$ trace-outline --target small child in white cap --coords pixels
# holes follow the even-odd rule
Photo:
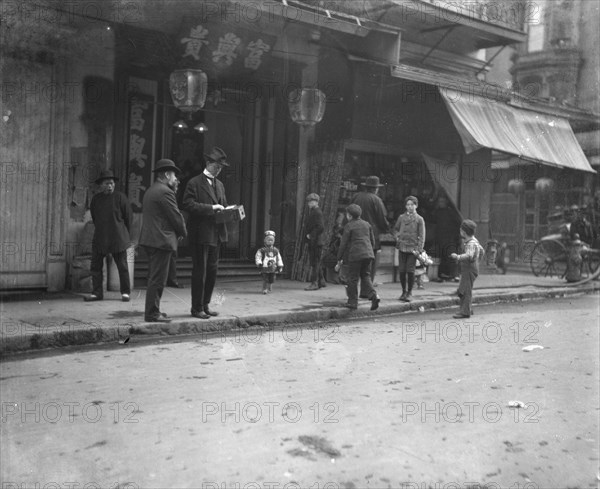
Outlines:
[[[257,251],[255,257],[255,262],[261,273],[263,280],[263,288],[262,293],[267,294],[272,291],[272,284],[274,283],[276,274],[283,272],[283,262],[279,250],[274,246],[275,238],[275,232],[270,230],[264,232],[264,246]]]

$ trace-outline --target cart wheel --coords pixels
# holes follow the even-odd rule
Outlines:
[[[600,266],[600,250],[592,249],[588,251],[584,260],[584,264],[583,268],[582,273],[583,278],[586,278],[592,275],[597,271]]]
[[[567,251],[563,244],[556,240],[550,239],[537,242],[533,249],[530,261],[531,269],[535,276],[551,277],[555,276],[559,278],[563,278],[566,272],[567,266]]]

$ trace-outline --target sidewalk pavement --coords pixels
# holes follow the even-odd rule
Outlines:
[[[231,334],[241,328],[279,328],[292,324],[311,324],[315,326],[325,321],[451,308],[448,312],[449,317],[457,311],[458,299],[454,294],[458,284],[454,282],[426,282],[424,290],[413,290],[414,302],[408,303],[398,301],[401,290],[400,283],[392,283],[391,273],[384,271],[376,276],[377,289],[381,302],[378,311],[370,312],[370,301],[361,300],[358,310],[352,311],[341,306],[346,300],[344,285],[331,284],[317,291],[304,291],[307,283],[282,279],[274,283],[272,294],[262,295],[260,277],[255,281],[218,281],[210,308],[220,313],[218,317],[202,320],[190,316],[190,289],[165,288],[160,308],[172,319],[172,323],[147,323],[143,321],[145,289],[132,290],[130,303],[121,302],[119,292],[107,292],[102,302],[83,302],[84,294],[71,293],[28,295],[22,300],[3,300],[0,304],[0,353],[20,352],[59,347],[103,343],[127,344],[133,337],[152,336]],[[474,304],[528,300],[586,293],[597,293],[600,289],[598,280],[570,287],[563,279],[536,277],[529,273],[516,273],[483,275],[478,276],[474,290]]]

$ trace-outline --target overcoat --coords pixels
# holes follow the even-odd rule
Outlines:
[[[129,232],[132,220],[131,215],[131,208],[127,196],[121,192],[115,190],[112,194],[99,193],[94,196],[90,204],[90,211],[94,226],[93,244],[101,254],[118,253],[126,250],[130,244],[130,237]]]
[[[219,204],[227,208],[227,202],[223,184],[219,179],[214,179],[215,187],[210,184],[206,175],[203,173],[191,179],[188,183],[185,190],[183,200],[183,209],[189,213],[188,226],[190,244],[196,244],[216,246],[220,242],[227,242],[228,238],[227,228],[225,223],[217,223],[215,219],[216,211],[213,210],[212,205]]]
[[[374,259],[374,246],[375,242],[372,228],[368,222],[359,218],[349,221],[344,228],[338,253],[338,260],[342,260],[346,263],[361,261],[365,259]]]
[[[145,192],[142,207],[142,226],[140,236],[139,245],[162,249],[176,251],[178,244],[178,237],[183,237],[187,236],[186,226],[183,216],[179,210],[177,205],[175,193],[167,184],[157,181]]]

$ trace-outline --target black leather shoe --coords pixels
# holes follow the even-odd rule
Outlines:
[[[191,316],[200,319],[208,319],[211,317],[203,311],[192,311]]]
[[[373,311],[378,309],[380,301],[380,297],[376,296],[371,299],[371,306],[370,310]]]
[[[182,289],[186,287],[184,285],[177,282],[167,282],[167,287],[175,288],[179,288]]]
[[[172,321],[171,320],[161,316],[156,316],[158,317],[145,317],[144,320],[145,322],[162,323],[169,323]]]
[[[208,306],[205,306],[204,309],[204,313],[205,313],[210,316],[218,316],[219,314],[220,313],[210,310]]]
[[[451,317],[458,319],[468,318],[471,316],[459,313],[454,315]]]

